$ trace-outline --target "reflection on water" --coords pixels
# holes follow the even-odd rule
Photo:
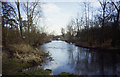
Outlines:
[[[76,45],[69,44],[63,41],[52,41],[52,42],[45,44],[40,47],[41,50],[42,48],[45,52],[49,52],[51,55],[52,58],[53,56],[54,61],[49,62],[45,64],[43,64],[43,68],[46,69],[52,69],[54,75],[58,74],[62,72],[68,72],[73,73],[77,75],[120,75],[120,53],[118,52],[107,52],[106,50],[106,52],[94,50],[92,50],[85,48],[74,46]]]

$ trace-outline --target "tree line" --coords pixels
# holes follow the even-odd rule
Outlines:
[[[44,52],[41,50],[37,48],[39,46],[45,43],[50,41],[49,36],[44,30],[44,27],[41,27],[40,29],[40,19],[43,15],[42,9],[41,7],[41,3],[37,1],[35,2],[31,2],[25,1],[27,2],[21,2],[18,0],[15,2],[2,2],[1,0],[1,5],[2,19],[2,41],[2,60],[3,58],[2,62],[3,66],[2,67],[2,73],[5,75],[25,75],[36,74],[36,72],[34,73],[33,71],[29,73],[29,72],[24,73],[22,70],[26,68],[38,65],[42,64],[41,63],[46,61],[46,57],[49,57],[49,54]],[[40,70],[36,70],[34,71],[39,71],[39,75],[40,74],[44,73],[47,74],[51,73],[45,70],[41,69]]]
[[[10,44],[19,43],[23,42],[29,44],[33,46],[37,46],[42,44],[47,41],[49,41],[49,38],[48,40],[47,35],[44,31],[43,29],[42,31],[37,27],[39,24],[39,20],[43,15],[41,7],[41,3],[37,1],[35,2],[31,2],[25,1],[27,2],[21,2],[18,0],[15,2],[1,2],[2,6],[2,37],[3,35],[2,39],[2,43],[4,47],[8,46]]]
[[[100,8],[95,9],[95,7],[91,7],[90,4],[92,3],[88,2],[83,2],[83,4],[84,8],[82,13],[81,16],[77,15],[77,17],[71,19],[71,20],[65,29],[63,28],[62,27],[61,32],[64,38],[64,40],[66,40],[70,42],[75,42],[80,43],[85,42],[90,45],[93,46],[91,45],[99,44],[100,46],[107,43],[107,45],[116,46],[120,46],[120,14],[119,16],[120,12],[120,1],[106,0],[98,0],[99,4],[100,4]]]

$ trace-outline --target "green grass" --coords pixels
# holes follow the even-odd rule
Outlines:
[[[11,75],[21,71],[23,67],[22,64],[23,63],[17,62],[15,58],[10,58],[12,59],[6,59],[8,60],[3,59],[2,68],[3,75],[4,74],[11,74]]]
[[[31,64],[27,63],[25,63],[17,62],[19,61],[15,58],[7,58],[6,54],[4,52],[3,63],[3,68],[2,66],[3,70],[3,74],[6,75],[48,75],[53,72],[49,69],[44,70],[42,69],[34,70],[32,71],[22,72],[22,68],[23,69],[26,67],[30,67],[30,65],[33,66]]]
[[[74,74],[66,72],[63,72],[59,74],[57,75],[74,75]]]
[[[24,75],[48,75],[53,72],[49,69],[50,70],[37,69],[39,70],[35,70],[22,73]]]

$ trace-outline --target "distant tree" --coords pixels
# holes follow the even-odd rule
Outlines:
[[[87,6],[88,10],[88,28],[90,28],[90,23],[89,25],[90,21],[89,22],[90,18],[89,20],[90,8],[90,2],[87,3],[88,8]]]
[[[76,24],[75,22],[77,30],[79,33],[80,29],[79,20],[80,19],[76,18]]]
[[[85,17],[85,26],[86,30],[88,27],[87,16],[87,2],[84,2],[84,9],[85,7],[84,11],[85,15],[84,13]]]
[[[61,28],[61,33],[64,38],[65,33],[65,29],[63,28]]]

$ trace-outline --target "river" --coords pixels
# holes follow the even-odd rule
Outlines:
[[[45,52],[49,52],[49,53],[54,60],[52,61],[48,61],[47,63],[43,63],[42,66],[45,69],[51,69],[53,73],[53,75],[56,75],[62,72],[67,72],[72,73],[78,75],[120,75],[120,52],[115,52],[103,51],[93,50],[86,48],[79,47],[74,45],[75,44],[70,44],[64,41],[53,41],[48,43],[47,43],[39,47],[41,49]]]

